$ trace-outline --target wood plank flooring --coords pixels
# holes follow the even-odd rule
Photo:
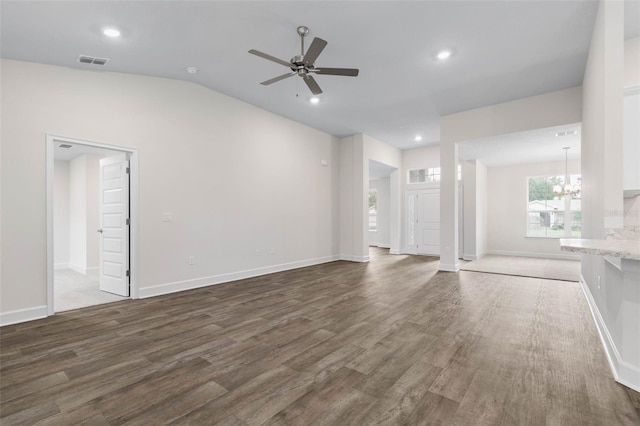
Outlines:
[[[370,264],[337,262],[143,300],[131,300],[62,313],[42,320],[0,328],[0,424],[5,425],[34,424],[141,425],[158,424],[229,425],[394,425],[398,424],[613,425],[640,424],[640,417],[633,400],[637,395],[614,382],[583,295],[576,283],[462,271],[458,274],[437,272],[437,258],[387,255],[387,250],[373,249]]]

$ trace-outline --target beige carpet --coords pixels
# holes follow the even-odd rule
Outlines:
[[[461,270],[498,274],[550,279],[557,280],[578,282],[580,275],[580,261],[576,260],[565,260],[510,256],[492,255],[487,255],[478,260],[465,263],[461,266]]]

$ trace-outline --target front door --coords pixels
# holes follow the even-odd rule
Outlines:
[[[412,191],[408,191],[407,196],[407,228],[406,233],[407,237],[406,244],[408,253],[413,254],[440,255],[440,192],[439,188]]]
[[[99,207],[100,219],[100,264],[100,290],[127,297],[129,296],[129,179],[127,154],[122,154],[100,159],[100,203]]]

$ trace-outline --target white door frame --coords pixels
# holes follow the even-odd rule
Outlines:
[[[55,148],[55,144],[60,142],[101,148],[123,152],[129,154],[130,168],[130,216],[131,220],[129,249],[130,263],[130,298],[134,299],[139,298],[139,291],[137,279],[138,239],[138,221],[139,217],[138,204],[138,153],[137,149],[53,135],[47,133],[46,138],[46,197],[47,225],[47,315],[54,315],[54,216],[53,212],[54,208],[53,201]]]

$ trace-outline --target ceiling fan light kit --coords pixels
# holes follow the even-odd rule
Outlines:
[[[314,95],[318,95],[323,93],[318,84],[311,74],[347,76],[356,77],[359,73],[359,69],[345,68],[332,68],[316,67],[314,63],[328,43],[324,40],[319,38],[314,38],[305,55],[304,46],[304,39],[310,30],[305,26],[299,26],[296,31],[300,37],[301,43],[301,47],[300,54],[293,57],[288,62],[254,49],[249,50],[249,53],[288,67],[291,71],[287,73],[262,82],[261,85],[269,85],[285,79],[292,76],[297,75],[303,79],[307,86]]]

